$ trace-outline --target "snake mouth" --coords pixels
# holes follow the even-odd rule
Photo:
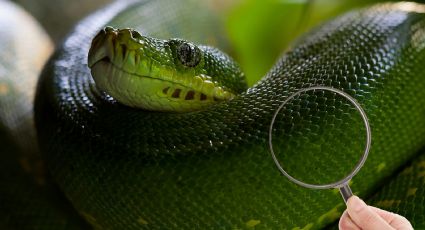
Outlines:
[[[113,63],[109,57],[106,56],[102,58],[93,63],[93,64],[90,68],[94,69],[95,67],[96,69],[96,65],[108,66],[108,69],[111,69],[111,72],[121,72],[121,74],[125,74],[129,77],[133,77],[144,78],[149,79],[162,81],[167,84],[171,85],[175,85],[176,87],[185,88],[189,88],[179,83],[178,83],[165,80],[151,77],[152,76],[145,76],[139,75],[132,73],[127,72],[125,69],[120,68]],[[169,90],[167,89],[171,87],[167,87],[163,89],[163,92],[167,91]],[[215,98],[214,99],[215,101],[219,101],[221,99]],[[204,97],[208,97],[205,95],[201,96]],[[178,98],[175,95],[174,98]]]

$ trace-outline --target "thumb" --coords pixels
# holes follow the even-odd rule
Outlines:
[[[348,199],[347,204],[347,210],[349,215],[355,224],[362,229],[367,230],[395,230],[370,207],[364,203],[361,199],[356,196],[353,196]]]

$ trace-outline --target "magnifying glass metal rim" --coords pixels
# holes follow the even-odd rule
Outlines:
[[[274,114],[270,125],[269,132],[269,142],[270,152],[274,161],[280,172],[293,182],[301,186],[306,187],[312,189],[322,189],[339,188],[345,202],[352,194],[351,190],[348,185],[348,184],[352,177],[357,174],[360,169],[364,164],[368,156],[371,144],[371,130],[366,113],[357,101],[352,97],[348,94],[340,90],[331,87],[323,86],[312,86],[314,87],[304,88],[296,92],[290,96],[284,101],[281,104]],[[363,154],[361,158],[358,162],[354,169],[346,176],[342,179],[336,182],[328,184],[312,184],[306,183],[297,179],[293,177],[284,170],[275,155],[273,148],[272,140],[272,136],[273,126],[276,118],[281,109],[292,99],[298,95],[308,91],[312,91],[315,90],[327,90],[338,94],[344,97],[352,103],[360,113],[363,120],[366,131],[366,143]]]

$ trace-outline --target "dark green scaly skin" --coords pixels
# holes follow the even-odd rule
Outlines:
[[[425,155],[423,151],[421,151],[421,155],[418,156],[403,169],[400,174],[395,177],[391,182],[387,184],[376,194],[371,198],[370,204],[377,207],[397,213],[405,217],[409,220],[415,223],[415,229],[425,229],[425,206],[423,205],[425,197]]]
[[[92,37],[106,24],[126,26],[130,23],[136,23],[125,11],[108,23],[124,6],[119,2],[83,21],[59,49],[46,67],[41,78],[36,99],[36,118],[40,142],[49,162],[50,170],[67,196],[76,208],[94,227],[112,229],[237,229],[246,228],[267,229],[296,228],[319,229],[336,220],[345,208],[338,192],[309,190],[296,186],[280,176],[269,155],[266,143],[268,126],[273,112],[284,99],[299,89],[314,85],[327,85],[346,91],[359,101],[369,116],[374,136],[370,155],[364,167],[353,180],[352,189],[363,197],[369,196],[420,149],[425,145],[425,46],[425,13],[409,12],[400,4],[376,6],[367,10],[351,12],[326,24],[305,36],[286,53],[263,80],[229,102],[223,102],[198,112],[173,114],[142,111],[123,106],[107,95],[98,92],[92,80],[85,60]],[[140,3],[129,8],[130,13],[158,3],[161,7],[162,1]],[[171,6],[165,4],[161,16],[169,18],[180,14],[167,14],[168,10],[178,10],[179,3]],[[422,222],[413,222],[413,226],[423,226]],[[417,10],[423,11],[423,6],[417,6]],[[422,217],[414,221],[424,221]],[[198,6],[193,9],[206,9]],[[201,21],[193,17],[194,22]]]

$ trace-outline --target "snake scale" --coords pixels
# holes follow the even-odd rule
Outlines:
[[[230,100],[221,102],[199,111],[182,113],[170,113],[147,111],[124,106],[96,87],[86,62],[91,40],[105,26],[137,28],[142,34],[165,39],[176,37],[183,38],[198,44],[209,44],[231,53],[231,46],[224,36],[215,6],[205,2],[160,0],[156,1],[119,1],[93,14],[78,24],[46,64],[38,83],[35,105],[36,124],[39,143],[51,174],[73,207],[96,229],[321,229],[332,225],[345,208],[339,194],[332,190],[316,191],[298,187],[279,175],[269,154],[266,142],[271,117],[282,101],[297,90],[314,85],[325,85],[346,91],[360,102],[368,115],[374,136],[370,155],[365,165],[352,182],[353,190],[373,204],[405,215],[417,229],[425,229],[424,202],[425,157],[420,151],[425,145],[425,6],[411,3],[382,4],[350,12],[324,24],[299,39],[284,53],[266,76],[254,86]],[[321,104],[325,102],[320,97],[308,102]],[[65,225],[69,228],[84,228],[77,225]],[[338,109],[328,112],[338,115]]]

